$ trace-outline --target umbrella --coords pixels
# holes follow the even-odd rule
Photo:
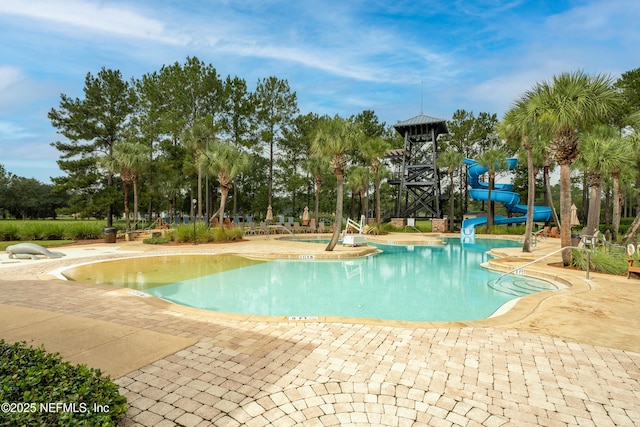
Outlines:
[[[268,206],[266,217],[266,221],[270,222],[273,221],[273,217],[272,208],[271,206]]]
[[[572,203],[571,210],[571,221],[570,223],[571,227],[580,225],[580,222],[577,215],[577,208],[574,203],[573,205]]]
[[[309,212],[309,208],[305,206],[304,211],[302,216],[302,220],[303,224],[307,224],[309,221],[310,217]]]

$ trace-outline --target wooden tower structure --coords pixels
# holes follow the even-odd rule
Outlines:
[[[439,119],[421,114],[405,121],[400,121],[393,126],[404,139],[403,149],[390,150],[387,156],[393,164],[394,176],[388,183],[397,186],[397,201],[395,217],[400,218],[442,218],[440,178],[436,164],[437,156],[437,140],[439,135],[448,132],[445,120]]]

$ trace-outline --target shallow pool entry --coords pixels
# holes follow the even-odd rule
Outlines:
[[[74,280],[113,284],[133,288],[184,305],[222,312],[307,318],[322,316],[351,317],[414,321],[443,321],[480,319],[488,317],[504,303],[514,298],[513,294],[492,288],[488,283],[500,276],[479,266],[488,259],[487,251],[493,247],[516,246],[515,242],[492,240],[478,240],[472,247],[463,247],[457,239],[452,239],[444,246],[411,246],[379,245],[382,254],[357,259],[314,261],[288,260],[262,261],[227,255],[192,255],[140,258],[98,263],[84,275],[63,273]],[[533,279],[526,280],[537,283],[531,292],[554,288],[551,284]]]
[[[114,285],[142,291],[173,283],[180,283],[188,280],[246,267],[265,262],[232,255],[192,255],[176,255],[129,258],[87,264],[64,270],[63,275],[68,279],[80,282]]]

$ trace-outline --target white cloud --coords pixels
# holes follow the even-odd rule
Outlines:
[[[175,37],[167,37],[165,25],[160,21],[146,17],[132,8],[113,4],[106,4],[102,2],[79,0],[33,0],[29,1],[15,0],[4,0],[0,5],[0,14],[9,15],[56,24],[58,29],[68,33],[80,29],[127,37],[132,37],[171,43],[185,42]]]
[[[12,66],[0,65],[0,93],[4,92],[12,87],[18,83],[22,78],[22,76],[19,67]]]

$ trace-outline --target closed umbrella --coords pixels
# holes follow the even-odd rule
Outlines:
[[[273,220],[272,206],[268,206],[266,217],[266,221],[268,222],[272,222]]]
[[[302,217],[302,221],[303,225],[307,225],[309,222],[310,216],[308,207],[305,207],[304,210]]]
[[[571,210],[571,221],[570,223],[571,227],[580,225],[580,223],[579,219],[577,215],[577,208],[574,203],[573,205],[572,203]]]

